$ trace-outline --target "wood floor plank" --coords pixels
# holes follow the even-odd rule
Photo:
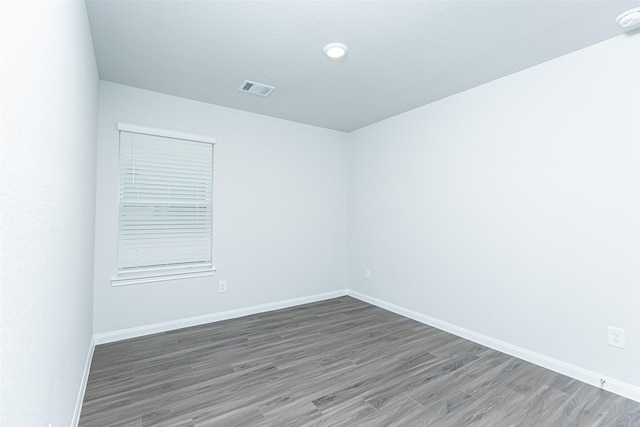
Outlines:
[[[640,426],[640,404],[586,384],[349,297],[340,298],[96,346],[80,418],[80,426],[198,426],[309,426],[505,426]]]
[[[360,420],[355,421],[353,425],[362,427],[379,426],[406,426],[410,427],[425,426],[425,408],[408,397],[402,396],[395,399],[390,404],[368,416]]]

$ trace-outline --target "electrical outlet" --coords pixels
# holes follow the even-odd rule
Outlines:
[[[227,292],[227,282],[226,280],[222,280],[220,281],[219,282],[219,292],[222,293]]]
[[[371,280],[371,270],[369,269],[365,269],[365,279],[367,280]]]
[[[612,346],[621,348],[625,348],[625,331],[624,329],[608,326],[608,344]]]

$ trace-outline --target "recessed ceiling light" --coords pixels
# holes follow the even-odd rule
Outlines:
[[[324,47],[323,52],[329,59],[333,60],[337,60],[342,58],[346,56],[348,52],[348,48],[345,44],[339,43],[330,43]]]
[[[638,8],[631,9],[619,15],[616,19],[616,21],[622,28],[627,29],[638,26],[640,23],[640,7]]]

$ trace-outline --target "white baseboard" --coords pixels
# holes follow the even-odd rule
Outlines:
[[[347,295],[347,289],[341,290],[304,297],[264,304],[238,309],[181,319],[109,332],[96,334],[94,335],[95,345],[103,344],[146,335],[193,326],[246,316],[295,306],[339,297]]]
[[[434,327],[493,349],[527,361],[597,387],[601,387],[600,380],[605,379],[604,389],[624,397],[640,402],[640,387],[632,385],[562,361],[507,343],[423,314],[352,290],[347,290],[348,295],[363,301],[403,316]]]
[[[79,423],[80,416],[85,393],[90,371],[91,364],[95,347],[95,339],[96,338],[92,337],[90,343],[89,349],[86,360],[82,378],[74,412],[71,424],[71,427],[77,427]]]

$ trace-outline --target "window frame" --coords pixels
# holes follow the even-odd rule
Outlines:
[[[116,258],[116,273],[111,279],[111,286],[117,286],[173,280],[197,277],[211,276],[216,274],[214,247],[214,223],[215,192],[214,188],[215,178],[214,174],[215,168],[215,152],[216,138],[212,136],[171,130],[118,122],[117,126],[118,134],[118,170],[117,225],[116,254],[120,249],[120,214],[121,204],[120,189],[122,185],[120,170],[122,166],[120,158],[121,152],[121,132],[125,132],[197,142],[212,144],[211,207],[211,268],[191,271],[185,271],[169,274],[165,268],[164,274],[159,267],[155,271],[151,269],[152,274],[144,274],[142,270],[136,275],[120,275],[117,254]],[[145,269],[141,266],[140,270]]]

